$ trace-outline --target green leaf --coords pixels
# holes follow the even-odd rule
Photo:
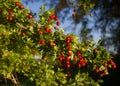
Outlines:
[[[9,73],[7,73],[6,76],[6,78],[10,79],[11,78],[11,74]]]
[[[101,71],[105,69],[106,68],[102,65],[103,66],[100,66],[99,70]]]

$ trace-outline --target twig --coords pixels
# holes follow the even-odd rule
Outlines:
[[[28,29],[25,27],[21,24],[17,22],[16,21],[16,26],[17,26],[21,27],[19,28]]]
[[[20,86],[18,82],[17,81],[17,80],[11,72],[11,79],[12,77],[11,81],[17,86]]]

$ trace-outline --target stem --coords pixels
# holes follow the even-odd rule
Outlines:
[[[21,27],[19,28],[28,29],[25,27],[21,24],[17,22],[16,21],[16,26],[17,26]]]
[[[5,84],[7,85],[7,80],[6,77],[5,77]],[[5,75],[4,75],[5,76]]]
[[[11,80],[16,86],[20,86],[18,79],[14,77],[14,76],[11,72]]]

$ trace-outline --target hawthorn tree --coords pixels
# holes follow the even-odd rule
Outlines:
[[[24,8],[23,4],[18,0],[1,0],[0,3],[0,83],[1,85],[5,84],[8,85],[10,84],[18,86],[25,85],[32,83],[32,86],[70,86],[68,85],[75,86],[100,86],[100,83],[102,83],[102,77],[107,76],[109,73],[108,69],[110,68],[115,69],[117,65],[113,62],[112,57],[109,52],[99,45],[100,41],[96,45],[94,41],[87,40],[83,41],[81,41],[79,37],[78,37],[73,34],[64,34],[64,29],[60,28],[59,27],[61,23],[58,18],[55,14],[53,9],[46,10],[44,5],[41,7],[41,11],[39,14],[40,20],[36,21],[30,10]]]

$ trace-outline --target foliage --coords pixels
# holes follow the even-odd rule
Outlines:
[[[26,83],[26,82],[35,84],[35,86],[70,86],[68,85],[75,86],[77,85],[82,86],[88,86],[90,85],[95,86],[99,86],[101,82],[103,76],[109,74],[108,69],[111,68],[115,69],[117,65],[113,62],[112,58],[107,50],[106,50],[98,44],[95,44],[94,41],[89,41],[87,40],[83,42],[78,37],[73,34],[69,34],[65,35],[63,29],[59,29],[59,27],[61,23],[58,18],[54,13],[54,9],[49,10],[45,10],[45,6],[41,7],[41,11],[39,15],[40,19],[39,21],[36,21],[30,11],[26,9],[24,9],[24,7],[18,0],[12,1],[14,0],[1,0],[0,3],[0,58],[0,73],[1,85],[4,81],[4,84],[9,84],[11,83],[16,85],[17,86],[22,85],[22,81],[20,79],[20,75],[28,79],[24,84]],[[10,81],[10,83],[7,82]]]

